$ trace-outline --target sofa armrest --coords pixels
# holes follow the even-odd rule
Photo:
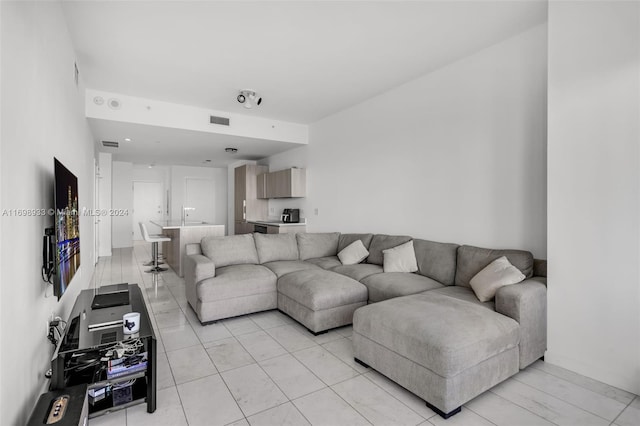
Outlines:
[[[198,255],[202,254],[201,246],[200,243],[190,243],[185,245],[185,256],[194,255]]]
[[[534,277],[517,284],[505,286],[499,289],[495,298],[495,308],[497,312],[512,318],[520,324],[520,369],[524,368],[544,355],[547,343],[547,300],[546,279],[542,277]]]
[[[184,255],[184,270],[185,290],[188,301],[196,312],[198,308],[197,291],[197,284],[201,281],[210,278],[215,277],[215,265],[213,261],[206,257],[200,254]]]

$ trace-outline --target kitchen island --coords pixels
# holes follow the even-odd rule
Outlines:
[[[206,236],[225,236],[225,225],[218,225],[205,222],[185,222],[168,220],[170,221],[151,221],[154,225],[158,226],[162,229],[162,233],[172,239],[170,242],[163,242],[162,251],[165,255],[167,264],[171,267],[178,276],[183,277],[183,271],[182,267],[186,244],[195,243],[200,243],[201,239]]]
[[[269,234],[292,233],[297,233],[306,232],[306,223],[303,218],[303,222],[294,223],[290,223],[279,221],[248,221],[249,224],[253,225],[253,232],[265,233]]]

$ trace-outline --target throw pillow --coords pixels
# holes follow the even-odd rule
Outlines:
[[[413,240],[412,240],[392,248],[388,249],[382,251],[383,255],[383,268],[384,272],[414,272],[418,271],[417,261],[413,244]]]
[[[369,254],[362,241],[358,239],[346,247],[337,254],[339,259],[343,265],[350,265],[357,264],[361,262],[366,259]]]
[[[518,283],[525,279],[525,275],[517,268],[510,263],[506,256],[502,256],[492,262],[474,276],[470,281],[470,285],[476,295],[481,302],[485,302],[494,298],[498,289],[504,286]]]

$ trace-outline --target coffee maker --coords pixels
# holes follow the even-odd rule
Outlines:
[[[300,210],[298,209],[288,209],[288,208],[283,210],[282,219],[283,223],[299,223],[300,219],[299,216]]]

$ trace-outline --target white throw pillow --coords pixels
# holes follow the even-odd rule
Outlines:
[[[350,265],[357,264],[361,262],[368,257],[369,253],[365,247],[361,240],[358,239],[340,251],[337,255],[339,259],[343,265]]]
[[[518,283],[525,279],[525,275],[517,268],[512,265],[508,260],[506,256],[502,256],[492,262],[479,272],[470,280],[470,284],[477,297],[481,302],[485,302],[494,298],[498,289],[504,286]]]
[[[397,246],[390,249],[383,250],[383,268],[384,272],[414,272],[418,271],[418,267],[413,244],[413,240]]]

